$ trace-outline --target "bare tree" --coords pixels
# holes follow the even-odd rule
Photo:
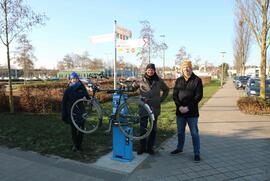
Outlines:
[[[250,49],[251,31],[248,24],[247,23],[244,19],[239,11],[239,9],[236,9],[235,15],[236,17],[235,30],[236,28],[236,35],[234,43],[234,65],[237,71],[237,73],[240,73],[241,75],[245,75],[245,65],[248,59]]]
[[[270,56],[268,52],[268,49],[267,52],[267,62],[266,62],[268,66],[265,67],[268,67],[268,72],[265,74],[269,75],[267,76],[270,77],[270,57],[268,56]]]
[[[92,65],[91,70],[98,70],[104,68],[103,62],[102,59],[96,58],[95,57],[92,61],[93,63],[93,67]]]
[[[78,54],[73,54],[75,53],[65,55],[63,59],[63,60],[58,61],[57,66],[58,69],[60,70],[75,69],[73,68],[84,69],[95,69],[95,65],[94,61],[89,58],[89,54],[86,50],[82,55]]]
[[[85,51],[81,56],[82,64],[82,68],[84,68],[88,69],[86,68],[90,69],[92,65],[93,67],[94,65],[92,63],[92,61],[89,56],[90,56],[88,52],[89,51]]]
[[[157,54],[159,58],[165,58],[163,57],[164,55],[164,51],[168,49],[168,46],[165,42],[163,38],[163,41],[156,43],[156,48]],[[165,37],[165,35],[160,35],[161,37]]]
[[[198,57],[194,58],[194,62],[193,69],[195,70],[199,70],[199,62],[201,61],[201,57],[200,56],[196,56]]]
[[[10,60],[11,62],[10,53],[10,45],[12,41],[25,32],[31,30],[32,27],[38,24],[39,24],[43,25],[46,18],[47,17],[43,14],[37,14],[30,9],[30,7],[23,3],[23,0],[0,0],[0,38],[2,42],[6,48],[9,77],[9,100],[10,112],[13,113],[14,111],[13,98],[12,85]]]
[[[74,68],[79,68],[83,67],[83,62],[82,57],[78,54],[71,54],[72,59],[74,64]]]
[[[142,25],[143,26],[140,32],[140,38],[143,38],[147,45],[147,46],[144,47],[140,49],[142,50],[138,52],[137,55],[142,62],[141,65],[141,70],[144,69],[147,64],[151,62],[151,58],[158,56],[159,47],[157,43],[154,38],[154,31],[149,21],[145,20],[140,22]]]
[[[65,68],[66,70],[64,61],[58,61],[57,64],[57,69],[60,70],[65,70]]]
[[[181,64],[182,62],[182,61],[186,59],[190,59],[191,57],[191,55],[189,54],[187,54],[186,49],[183,45],[178,51],[176,55],[175,64],[178,68]]]
[[[236,43],[236,42],[235,40],[233,47],[234,45],[234,50],[233,54],[234,58],[233,64],[234,62],[234,68],[236,69],[236,73],[239,74],[241,73],[241,62],[239,61],[240,59],[240,54],[238,48],[237,50],[238,46]]]
[[[269,0],[237,0],[237,5],[244,20],[249,26],[260,48],[261,55],[260,68],[260,97],[262,97],[265,101],[266,95],[265,96],[266,89],[266,65],[267,53],[267,49],[270,43],[270,37],[269,33],[270,23],[268,20],[270,11],[269,10]]]
[[[35,57],[33,52],[34,50],[33,46],[31,45],[29,40],[28,40],[26,35],[24,33],[18,40],[18,44],[19,46],[17,48],[18,55],[15,61],[23,70],[24,74],[24,83],[26,83],[26,77],[29,77],[30,75],[30,71],[33,70],[34,66],[34,62],[32,61],[36,60],[36,57]]]
[[[67,55],[64,56],[63,61],[63,65],[65,68],[66,69],[71,69],[75,68],[75,64],[73,59],[72,56],[67,54]]]

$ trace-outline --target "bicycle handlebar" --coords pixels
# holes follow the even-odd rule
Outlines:
[[[117,89],[100,89],[96,83],[90,82],[87,84],[88,87],[92,89],[93,92],[99,92],[103,91],[109,93],[114,93],[119,92],[117,93],[130,92],[134,92],[134,90],[132,84],[134,82],[130,81],[120,81],[116,83],[121,86]]]
[[[108,79],[110,78],[104,75],[98,75],[100,74],[96,75],[90,75],[89,78],[93,78],[102,79],[103,78]]]

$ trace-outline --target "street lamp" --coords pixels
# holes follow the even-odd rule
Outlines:
[[[222,68],[221,73],[221,87],[223,87],[224,73],[224,67],[223,66],[224,62],[223,64],[224,60],[224,54],[227,52],[220,52],[222,55],[222,63],[221,70]]]
[[[165,78],[165,35],[161,35],[159,36],[163,38],[162,48],[163,52],[163,78]]]

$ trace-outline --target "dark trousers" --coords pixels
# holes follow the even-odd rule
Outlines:
[[[153,124],[153,128],[149,136],[147,137],[149,138],[141,139],[140,142],[141,149],[145,149],[146,151],[146,147],[149,151],[149,149],[153,149],[154,143],[155,145],[157,130],[157,120],[158,116],[155,116],[155,119]],[[149,117],[142,117],[140,121],[140,134],[142,135],[146,133],[146,129],[144,128],[147,128],[148,121]]]
[[[74,146],[78,149],[80,150],[81,148],[82,143],[83,139],[83,133],[76,129],[76,128],[71,122],[71,130],[73,145]]]

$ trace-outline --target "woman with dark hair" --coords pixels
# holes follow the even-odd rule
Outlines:
[[[153,128],[148,138],[147,138],[140,140],[140,148],[137,153],[139,155],[145,152],[150,153],[148,154],[155,155],[154,146],[156,138],[157,128],[157,121],[158,117],[160,114],[160,104],[164,101],[168,94],[169,90],[168,86],[165,83],[156,73],[155,64],[150,63],[146,66],[145,73],[141,80],[140,81],[136,81],[133,85],[135,89],[139,89],[140,93],[140,95],[148,100],[147,103],[149,105],[153,112],[155,117],[155,122],[154,120]],[[140,131],[142,135],[145,134],[147,125],[148,123],[148,117],[142,117],[140,121]],[[160,95],[160,91],[162,91],[162,95]]]
[[[81,81],[79,80],[79,76],[76,72],[72,72],[69,77],[69,82],[67,87],[64,93],[62,101],[62,119],[65,123],[70,124],[71,128],[72,138],[73,145],[72,146],[72,151],[82,151],[82,149],[83,133],[76,129],[76,128],[73,124],[71,118],[71,108],[74,102],[79,99],[85,97],[89,97],[88,93],[85,87]],[[82,117],[80,118],[83,120],[78,120],[82,123],[79,125],[82,129],[84,126],[84,121]]]

